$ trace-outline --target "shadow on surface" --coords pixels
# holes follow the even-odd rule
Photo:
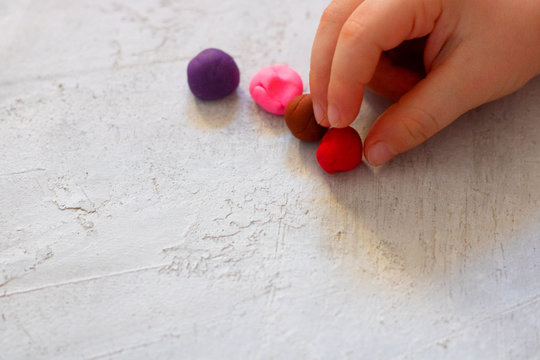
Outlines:
[[[251,103],[249,113],[253,117],[252,121],[257,125],[258,131],[264,134],[268,134],[273,136],[278,135],[290,132],[286,125],[283,115],[279,115],[270,113],[265,110],[255,103],[249,95],[248,96]]]
[[[227,127],[236,118],[240,103],[240,98],[238,90],[223,99],[212,101],[205,101],[198,99],[193,96],[189,108],[189,114],[193,114],[197,116],[193,119],[196,124],[207,129]]]
[[[469,112],[424,144],[399,156],[382,168],[372,169],[364,165],[349,173],[333,175],[326,174],[319,168],[315,158],[316,146],[302,144],[298,148],[300,159],[310,177],[324,177],[327,189],[336,202],[328,205],[326,218],[335,219],[336,207],[347,209],[345,218],[329,225],[335,228],[340,239],[329,239],[329,246],[339,246],[345,256],[353,256],[359,261],[369,261],[375,273],[390,279],[405,275],[410,279],[456,274],[485,261],[494,263],[503,262],[506,248],[525,246],[519,242],[530,241],[530,234],[539,231],[540,162],[537,158],[540,151],[538,120],[540,106],[535,99],[540,92],[540,81],[535,80],[520,92]],[[382,110],[385,104],[375,104]]]

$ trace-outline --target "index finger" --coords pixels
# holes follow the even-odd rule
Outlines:
[[[333,0],[323,13],[314,41],[311,54],[310,77],[310,91],[312,96],[315,116],[318,122],[325,126],[329,126],[326,116],[326,100],[333,56],[340,32],[343,25],[357,6],[365,0]]]
[[[328,120],[332,126],[343,127],[350,125],[358,114],[361,104],[365,86],[372,78],[378,63],[382,51],[390,50],[406,40],[425,36],[431,32],[441,11],[441,0],[366,0],[356,8],[344,24],[339,35],[332,63],[327,95],[328,107]]]

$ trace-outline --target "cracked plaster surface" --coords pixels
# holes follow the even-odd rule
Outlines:
[[[302,0],[290,3],[285,13],[271,1],[65,1],[0,1],[0,135],[0,359],[71,358],[98,359],[240,358],[501,359],[536,358],[539,354],[540,285],[539,268],[540,201],[539,82],[537,78],[515,94],[468,113],[425,144],[378,170],[363,166],[352,172],[328,177],[315,161],[316,145],[299,143],[289,134],[282,118],[265,113],[250,100],[247,88],[251,76],[262,66],[284,62],[297,70],[307,85],[311,42],[325,1]],[[190,58],[209,45],[219,47],[233,54],[241,70],[241,84],[236,94],[216,103],[196,101],[187,88],[185,69]],[[363,137],[387,102],[369,93],[355,125]]]

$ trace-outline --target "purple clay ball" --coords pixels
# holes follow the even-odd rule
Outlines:
[[[215,48],[209,48],[201,52],[189,62],[187,70],[188,83],[191,91],[198,98],[202,100],[215,100],[220,99],[232,93],[238,87],[240,78],[240,73],[237,65],[232,57],[223,51]]]

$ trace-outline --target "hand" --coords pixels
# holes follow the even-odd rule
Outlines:
[[[371,165],[381,165],[396,155],[417,146],[467,111],[482,104],[496,99],[515,91],[540,72],[540,0],[333,0],[323,14],[314,42],[311,56],[310,89],[314,104],[314,112],[319,123],[325,126],[346,127],[354,121],[360,109],[365,85],[385,96],[399,101],[387,109],[375,122],[365,140],[365,157]],[[420,70],[405,66],[395,60],[403,60],[403,54],[419,54],[424,66]]]

